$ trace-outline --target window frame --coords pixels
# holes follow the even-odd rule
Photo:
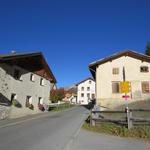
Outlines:
[[[84,87],[82,85],[81,90],[82,91],[84,91]]]
[[[140,72],[143,73],[148,73],[149,71],[149,67],[147,66],[140,66]],[[145,68],[145,69],[144,70],[144,68]]]
[[[87,87],[87,91],[90,91],[90,87]]]
[[[35,77],[33,73],[31,73],[30,76],[30,81],[35,82]]]
[[[145,94],[150,93],[150,82],[148,81],[142,81],[141,84],[141,89],[143,94]],[[146,90],[147,87],[145,86],[149,85],[148,86],[148,92],[147,89]],[[147,85],[143,85],[146,84],[147,84]]]
[[[84,93],[81,93],[81,97],[84,97]]]
[[[33,103],[32,100],[32,96],[28,95],[26,97],[26,101],[25,106],[28,107],[30,106],[28,105]]]
[[[112,94],[120,94],[120,81],[112,81],[112,85],[111,83],[112,88]],[[114,86],[113,85],[113,84],[119,84]],[[116,88],[117,87],[117,89],[113,89],[114,87]],[[116,86],[116,87],[115,87],[115,86]]]
[[[21,73],[20,69],[15,68],[14,71],[13,76],[15,80],[19,80],[22,81],[21,74]]]
[[[87,98],[90,98],[90,93],[87,93]]]
[[[11,102],[11,104],[13,100],[17,100],[17,94],[15,93],[11,93],[11,100],[10,98]]]
[[[95,100],[95,94],[93,92],[91,96],[93,100],[94,98]]]
[[[43,98],[42,97],[38,97],[38,104],[41,104],[41,100],[43,105]]]
[[[40,85],[43,86],[44,86],[44,78],[40,78]]]
[[[112,74],[114,75],[118,75],[119,73],[119,67],[115,67],[113,68],[112,69]]]

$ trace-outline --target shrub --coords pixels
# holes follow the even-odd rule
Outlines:
[[[34,110],[34,105],[33,104],[29,104],[29,109]]]
[[[17,106],[19,102],[15,99],[12,100],[12,105]]]
[[[12,99],[12,105],[16,107],[21,108],[22,106],[20,102],[19,104],[19,100],[18,102],[15,98],[13,101]]]
[[[45,111],[45,109],[43,105],[42,104],[38,104],[38,106],[39,110],[44,111]]]

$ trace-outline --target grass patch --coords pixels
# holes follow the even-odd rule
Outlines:
[[[50,111],[62,111],[66,109],[68,109],[74,107],[75,107],[75,105],[67,103],[63,103],[65,104],[61,104],[55,107],[50,108]]]
[[[111,134],[112,135],[124,137],[129,137],[141,139],[148,141],[150,141],[150,126],[146,125],[138,125],[129,130],[126,127],[114,124],[115,123],[101,123],[95,126],[90,126],[90,124],[88,123],[84,123],[83,128],[87,130],[96,132],[101,133]]]

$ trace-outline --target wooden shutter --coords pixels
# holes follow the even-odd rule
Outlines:
[[[149,93],[149,82],[145,82],[147,81],[143,82],[142,83],[142,93]]]

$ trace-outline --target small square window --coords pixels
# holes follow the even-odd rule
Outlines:
[[[40,97],[38,99],[38,104],[43,104],[43,99],[44,98]]]
[[[42,77],[40,80],[40,85],[43,86],[44,86],[44,79]]]
[[[120,82],[112,82],[112,93],[115,93],[113,94],[118,93],[120,92]]]
[[[36,81],[34,79],[34,74],[31,74],[30,77],[30,81],[34,81],[32,82]]]
[[[14,77],[16,80],[20,80],[21,78],[20,70],[16,69],[14,71]]]
[[[91,84],[91,82],[93,81],[89,80],[89,84]]]
[[[90,87],[87,87],[87,91],[90,91]]]
[[[149,87],[149,82],[145,81],[143,82],[142,83],[142,93],[149,93],[150,92]]]
[[[81,87],[81,91],[84,91],[84,87]]]
[[[92,99],[96,98],[95,97],[95,94],[92,94]]]
[[[12,101],[17,99],[17,95],[13,93],[11,95],[11,104],[12,102]]]
[[[84,93],[81,93],[81,97],[84,97]]]
[[[29,107],[30,104],[32,104],[32,97],[31,96],[27,96],[26,99],[26,107]]]
[[[87,93],[87,97],[90,98],[90,93]]]
[[[149,70],[148,66],[141,66],[140,68],[140,72],[149,72]]]
[[[119,68],[113,68],[112,73],[112,74],[117,75],[115,74],[119,74]]]

